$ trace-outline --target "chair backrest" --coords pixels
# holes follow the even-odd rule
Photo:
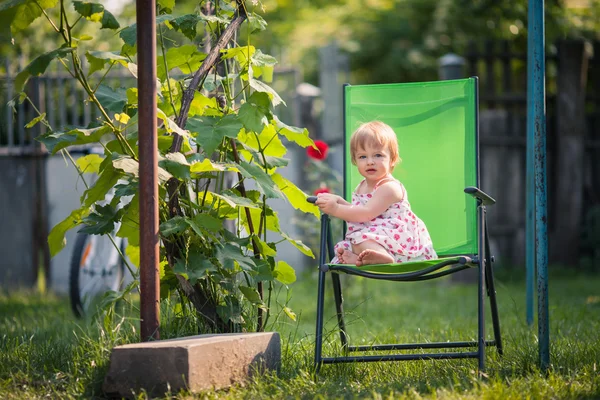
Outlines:
[[[415,83],[344,86],[344,118],[345,134],[344,189],[346,200],[350,199],[352,192],[363,178],[352,164],[349,147],[350,137],[359,125],[367,121],[379,120],[391,126],[397,134],[402,162],[394,168],[393,175],[405,185],[412,210],[425,222],[431,235],[434,246],[439,255],[477,254],[477,234],[476,201],[463,191],[466,186],[478,186],[478,86],[477,77],[468,79]]]

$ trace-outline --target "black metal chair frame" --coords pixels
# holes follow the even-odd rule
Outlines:
[[[486,206],[494,204],[495,200],[477,188],[468,186],[464,191],[477,199],[478,246],[478,256],[462,255],[418,271],[399,274],[388,274],[374,273],[339,265],[329,265],[326,260],[334,257],[332,236],[329,227],[329,217],[323,213],[321,217],[321,234],[318,289],[315,353],[315,370],[317,374],[323,364],[413,360],[451,359],[474,358],[478,359],[478,368],[482,373],[485,369],[485,350],[487,346],[495,346],[499,354],[503,353],[492,265],[493,259],[491,255],[486,224]],[[364,346],[351,346],[348,342],[344,318],[342,290],[339,273],[361,276],[367,278],[394,281],[419,281],[432,279],[451,274],[472,267],[478,267],[478,341],[467,341],[397,344],[384,344]],[[322,356],[325,284],[327,272],[332,272],[332,280],[341,344],[347,355],[336,357],[326,357]],[[486,292],[490,302],[494,336],[494,340],[485,341],[485,301]],[[452,352],[434,352],[414,354],[397,354],[404,350],[456,349],[468,348],[472,351]],[[397,351],[393,354],[351,356],[350,353],[369,351]]]

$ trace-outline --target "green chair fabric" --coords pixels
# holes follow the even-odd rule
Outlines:
[[[405,185],[413,211],[426,223],[436,250],[439,256],[477,252],[476,217],[476,200],[464,194],[463,189],[469,186],[477,186],[476,100],[475,79],[401,84],[345,86],[345,132],[346,142],[361,123],[379,119],[391,126],[398,136],[399,152],[402,162],[393,170],[393,175]],[[345,146],[345,196],[348,201],[353,191],[362,178],[350,162],[349,146]]]
[[[501,354],[502,349],[489,245],[485,223],[485,206],[495,201],[479,190],[478,119],[478,78],[458,80],[414,83],[344,86],[344,196],[349,201],[353,191],[363,178],[352,164],[349,148],[349,138],[360,124],[377,119],[391,126],[398,136],[401,161],[392,174],[405,185],[412,210],[426,223],[439,259],[398,264],[357,266],[329,264],[334,252],[328,216],[322,215],[315,355],[316,371],[323,364],[346,362],[393,361],[400,360],[454,358],[478,358],[480,371],[484,369],[485,345],[495,345]],[[452,342],[437,344],[396,344],[372,346],[349,346],[345,330],[339,272],[368,278],[398,281],[415,281],[435,278],[453,273],[470,267],[476,267],[479,272],[479,311],[478,340],[473,342]],[[390,351],[408,349],[477,347],[476,351],[435,353],[329,357],[322,356],[322,337],[325,275],[332,272],[334,294],[342,344],[348,352],[373,350]],[[483,313],[483,298],[486,288],[491,304],[495,340],[485,341]]]

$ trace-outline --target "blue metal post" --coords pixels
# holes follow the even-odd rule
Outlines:
[[[527,129],[526,152],[526,251],[525,257],[526,265],[526,321],[528,325],[532,326],[534,317],[535,263],[535,224],[534,215],[535,209],[534,158],[534,94],[533,87],[534,43],[535,39],[534,30],[534,24],[532,0],[529,0],[528,37],[528,42],[527,85]]]
[[[534,146],[535,210],[535,264],[537,268],[538,311],[538,330],[540,366],[543,371],[549,367],[549,332],[547,255],[548,251],[547,234],[547,200],[546,177],[546,138],[545,93],[545,48],[544,25],[544,0],[529,0],[529,20],[531,25],[529,45],[529,60],[533,64],[528,70],[531,81],[532,102],[529,106],[533,106],[533,120],[529,125],[533,126]]]

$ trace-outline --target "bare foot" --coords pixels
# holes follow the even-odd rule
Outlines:
[[[358,257],[356,254],[349,250],[341,248],[337,248],[337,254],[338,260],[340,264],[351,264],[355,265]]]
[[[356,261],[357,266],[365,265],[378,264],[388,264],[394,262],[394,258],[390,254],[386,252],[382,252],[371,249],[366,249],[359,254]]]

